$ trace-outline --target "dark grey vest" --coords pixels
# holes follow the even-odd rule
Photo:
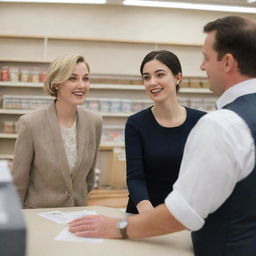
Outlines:
[[[255,164],[253,171],[243,180],[237,183],[231,195],[224,203],[221,207],[207,217],[205,224],[200,230],[192,233],[192,238],[195,254],[197,256],[256,256],[256,166]],[[234,111],[246,122],[251,131],[252,136],[256,146],[256,94],[249,94],[240,97],[233,102],[225,106],[224,108]]]

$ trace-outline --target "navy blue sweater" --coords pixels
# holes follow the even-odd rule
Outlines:
[[[155,119],[150,107],[133,115],[128,118],[125,129],[125,137],[127,169],[127,182],[129,193],[129,199],[127,208],[127,212],[132,213],[137,213],[136,204],[143,200],[150,200],[154,207],[164,202],[164,200],[168,194],[172,191],[172,187],[178,176],[185,144],[189,133],[200,118],[206,113],[204,112],[192,109],[186,108],[187,113],[187,117],[184,123],[177,127],[167,128],[160,125],[158,123]]]

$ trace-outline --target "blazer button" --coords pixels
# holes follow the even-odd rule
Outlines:
[[[65,193],[67,197],[70,197],[70,193],[71,192],[67,191]]]

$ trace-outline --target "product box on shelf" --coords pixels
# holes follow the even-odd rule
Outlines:
[[[204,108],[204,101],[202,97],[191,97],[190,100],[190,104],[189,106],[194,109],[202,110],[206,110]]]
[[[100,103],[99,98],[86,98],[85,100],[84,107],[89,110],[95,112],[99,112],[100,110]]]
[[[116,98],[112,98],[111,100],[110,111],[112,113],[118,113],[122,112],[122,103],[120,99]]]
[[[136,113],[151,106],[152,105],[154,104],[149,100],[143,100],[139,99],[141,100],[132,100],[131,112],[132,111],[134,113]]]
[[[3,95],[3,97],[2,104],[4,109],[36,109],[41,108],[45,106],[51,104],[54,99],[53,97],[49,96],[35,96],[27,95],[29,96],[17,95]]]
[[[135,113],[152,105],[152,102],[149,100],[141,100],[143,99],[137,100],[124,99],[114,98],[87,98],[85,101],[84,105],[87,109],[95,112],[110,113]]]
[[[18,82],[19,80],[20,72],[19,68],[15,67],[10,67],[9,72],[9,79],[7,80],[14,82]]]
[[[184,78],[181,83],[181,85],[180,83],[181,87],[186,88],[190,87],[189,80],[190,79]]]
[[[100,98],[100,111],[104,113],[108,113],[112,111],[111,110],[112,99],[108,98]]]
[[[109,145],[118,144],[123,144],[124,142],[124,127],[119,125],[104,125],[103,127],[102,136],[101,140],[102,144],[111,144]]]
[[[14,64],[10,65],[12,66],[6,65],[4,65],[0,67],[0,81],[22,82],[31,82],[35,83],[40,82],[44,82],[46,75],[46,67],[38,66],[32,65],[34,66],[27,65],[21,66]]]
[[[189,100],[189,107],[200,110],[207,111],[211,111],[215,110],[215,108],[216,98],[208,97],[207,98],[203,97],[191,97]]]
[[[204,110],[207,111],[212,111],[216,110],[215,103],[216,105],[216,98],[204,98],[203,100],[204,106]]]
[[[202,88],[202,84],[200,79],[198,78],[190,78],[189,81],[189,87],[192,88]]]
[[[121,112],[126,113],[130,113],[131,111],[131,104],[132,104],[130,99],[121,99]]]
[[[5,133],[16,133],[17,131],[17,123],[19,122],[15,121],[11,121],[7,120],[3,122],[3,127],[2,132]]]
[[[190,98],[188,97],[183,96],[179,95],[178,96],[178,100],[179,104],[183,106],[188,107],[190,106]]]

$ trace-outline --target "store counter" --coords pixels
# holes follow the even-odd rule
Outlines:
[[[82,255],[93,256],[130,256],[134,255],[145,256],[153,255],[160,256],[192,256],[193,254],[191,240],[189,231],[183,231],[168,235],[160,236],[152,238],[131,240],[117,240],[105,239],[102,243],[98,244],[97,243],[81,242],[59,241],[53,239],[68,225],[66,224],[58,224],[40,216],[36,213],[48,212],[53,210],[68,211],[95,210],[97,213],[115,217],[123,217],[127,214],[119,209],[96,206],[92,206],[88,207],[61,208],[49,209],[24,209],[23,211],[27,227],[27,243],[26,256],[69,256],[73,255],[78,256]]]

